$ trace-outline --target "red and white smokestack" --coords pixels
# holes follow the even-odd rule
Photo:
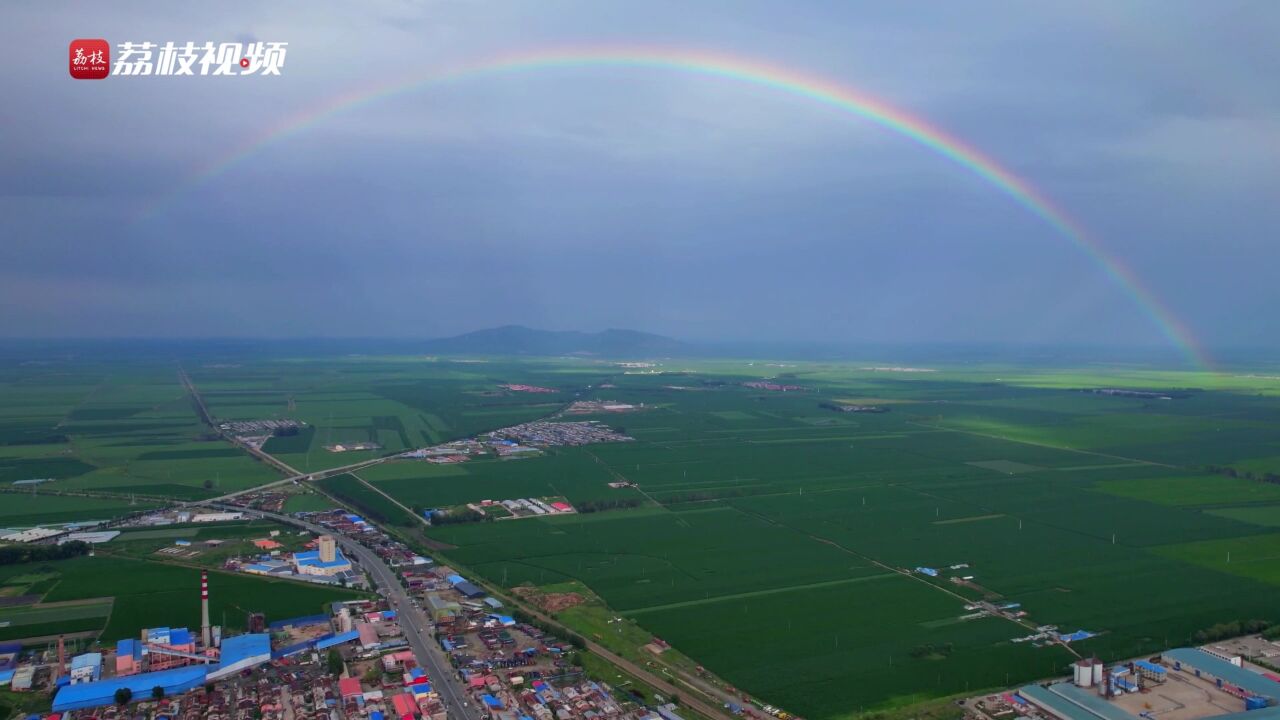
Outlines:
[[[202,571],[201,576],[201,636],[203,645],[206,649],[210,647],[212,643],[210,622],[209,617],[209,606],[208,583],[207,571]]]

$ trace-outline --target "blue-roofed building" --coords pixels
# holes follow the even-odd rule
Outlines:
[[[170,632],[170,637],[169,644],[176,646],[188,645],[192,643],[192,636],[188,628],[173,628]]]
[[[446,577],[446,579],[450,584],[455,585],[460,583],[465,582],[465,579],[459,575],[455,574],[451,574]]]
[[[204,684],[207,676],[206,667],[201,664],[164,671],[132,675],[78,684],[69,684],[59,690],[53,700],[52,709],[56,713],[115,704],[114,695],[119,688],[130,689],[135,700],[151,699],[152,688],[159,686],[164,689],[166,696],[181,694]]]
[[[223,638],[220,648],[220,663],[209,668],[208,676],[209,680],[216,680],[270,661],[271,657],[270,635],[263,633],[255,633]]]
[[[1163,653],[1163,659],[1168,663],[1172,663],[1175,670],[1180,670],[1213,680],[1221,680],[1253,694],[1269,698],[1273,701],[1280,697],[1280,684],[1261,675],[1237,666],[1197,648],[1179,648]]]
[[[307,551],[294,554],[293,561],[298,573],[307,575],[330,576],[351,571],[352,565],[339,549],[334,551],[334,559],[328,561],[322,560],[320,551]]]
[[[343,633],[333,634],[320,638],[315,641],[315,645],[316,649],[324,649],[348,642],[359,640],[359,633],[355,629]]]
[[[502,601],[492,597],[486,597],[483,602],[491,608],[496,609],[503,607]]]
[[[69,680],[70,684],[78,684],[98,681],[101,676],[103,657],[100,652],[90,652],[73,657],[70,664]]]

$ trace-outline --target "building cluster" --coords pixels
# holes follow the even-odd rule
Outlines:
[[[265,420],[231,421],[220,423],[217,427],[223,431],[235,435],[270,435],[277,432],[288,432],[298,430],[306,426],[303,422],[291,419],[267,419]]]
[[[417,664],[398,621],[398,614],[379,598],[334,602],[326,613],[270,622],[260,612],[246,615],[247,634],[225,636],[220,627],[209,625],[207,579],[202,578],[201,593],[202,626],[198,631],[182,627],[151,627],[96,651],[67,656],[60,641],[57,653],[32,653],[23,659],[19,645],[0,646],[0,681],[16,691],[47,690],[53,692],[52,709],[64,719],[134,717],[323,720],[399,718],[445,720],[445,708]],[[330,675],[334,652],[343,663],[341,677]]]
[[[367,547],[393,568],[406,567],[419,567],[431,564],[431,560],[416,553],[403,543],[393,538],[375,525],[368,522],[359,516],[340,509],[320,512],[298,512],[293,515],[309,522],[323,526],[335,535],[342,535]]]
[[[376,442],[367,441],[353,443],[325,445],[324,449],[332,453],[341,453],[353,451],[370,451],[382,449],[382,445]]]
[[[1178,393],[1139,390],[1123,388],[1086,388],[1079,391],[1088,394],[1093,394],[1116,397],[1124,397],[1142,399],[1169,400],[1188,397],[1189,393],[1182,392]]]
[[[469,438],[402,453],[399,457],[424,460],[436,464],[459,463],[482,457],[494,457],[509,459],[540,455],[544,447],[582,445],[606,442],[624,442],[634,439],[610,428],[601,422],[595,420],[574,422],[537,421],[508,427],[493,431],[478,438]],[[611,407],[607,410],[593,409],[578,412],[625,412],[636,407],[615,403],[602,404],[591,402],[587,406],[593,408]]]
[[[748,381],[741,384],[748,388],[781,392],[787,392],[802,391],[806,389],[802,386],[787,384],[782,384],[769,381]]]
[[[618,696],[608,685],[588,679],[572,660],[573,645],[532,625],[526,624],[505,613],[503,603],[446,567],[416,572],[406,581],[423,603],[434,623],[437,642],[446,653],[472,701],[494,720],[601,720],[608,718],[681,720],[670,707],[650,711],[630,695]]]
[[[188,510],[171,510],[153,512],[133,518],[117,525],[121,527],[160,527],[177,524],[197,523],[198,524],[242,521],[246,519],[245,513],[237,511],[218,511],[196,512]]]
[[[291,419],[267,419],[265,420],[231,421],[219,423],[218,429],[248,446],[259,449],[273,436],[297,435],[306,424],[300,421]]]
[[[119,535],[119,531],[102,529],[108,527],[150,527],[186,523],[212,523],[243,519],[243,513],[199,512],[169,510],[159,512],[142,514],[109,522],[93,521],[69,523],[55,527],[38,526],[26,529],[9,531],[0,535],[0,542],[25,544],[36,543],[53,543],[62,544],[73,541],[96,543],[106,542]]]
[[[501,384],[499,388],[512,392],[518,392],[540,394],[555,393],[560,392],[556,389],[537,386],[521,384]]]
[[[238,506],[275,513],[282,513],[290,495],[278,489],[265,489],[236,496],[228,503]]]
[[[611,413],[624,413],[639,410],[644,408],[643,402],[639,406],[615,401],[591,400],[585,401],[574,401],[569,407],[565,409],[564,414],[571,415]]]
[[[506,440],[521,444],[546,447],[551,446],[578,446],[599,443],[632,441],[633,438],[618,432],[598,421],[564,422],[537,421],[513,426],[493,431],[486,436],[498,440]]]
[[[498,519],[512,519],[574,513],[576,509],[563,497],[523,498],[512,500],[484,500],[464,505],[467,510]],[[431,509],[424,511],[424,517],[429,521],[434,521],[443,516],[447,516],[457,511],[457,507],[447,509]]]
[[[818,407],[844,413],[884,413],[889,412],[890,408],[882,406],[859,404],[853,404],[838,402],[823,402]]]
[[[281,552],[282,544],[269,538],[254,540],[254,546],[268,553],[247,560],[236,558],[227,561],[227,569],[254,574],[294,579],[325,584],[338,584],[346,586],[364,585],[364,579],[338,546],[335,537],[325,534],[308,543],[305,550],[286,554]]]

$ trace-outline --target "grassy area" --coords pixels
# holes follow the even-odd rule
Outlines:
[[[120,515],[144,511],[156,507],[155,503],[140,501],[131,502],[126,499],[114,499],[55,495],[45,493],[15,492],[0,494],[0,526],[28,527],[43,524],[78,522],[93,520],[107,520]]]
[[[12,718],[47,712],[50,707],[50,701],[48,696],[42,693],[20,692],[15,692],[5,689],[0,689],[0,718]]]
[[[1021,604],[1030,623],[1101,632],[1077,650],[1106,657],[1135,656],[1183,641],[1197,630],[1241,617],[1277,621],[1280,485],[1228,477],[1226,468],[1264,478],[1280,471],[1274,428],[1280,427],[1280,387],[1273,371],[1227,375],[1143,368],[941,365],[926,373],[881,372],[868,363],[689,360],[659,367],[679,374],[633,375],[599,360],[493,359],[473,363],[399,356],[191,363],[188,370],[219,419],[295,418],[308,430],[267,445],[293,466],[312,471],[546,416],[573,397],[643,405],[644,411],[601,416],[636,441],[559,449],[522,461],[475,460],[450,467],[400,459],[361,471],[361,478],[410,508],[445,507],[487,500],[561,495],[573,503],[637,500],[633,509],[436,527],[427,531],[447,559],[493,583],[573,584],[594,600],[561,613],[561,622],[636,661],[701,665],[753,696],[814,720],[877,712],[892,720],[900,708],[946,720],[952,707],[921,701],[1053,675],[1071,658],[1059,649],[1012,642],[1030,631],[1003,619],[962,620],[965,602],[981,595]],[[273,478],[271,472],[206,436],[168,365],[86,363],[61,368],[11,368],[0,376],[0,481],[56,476],[58,485],[195,498]],[[109,634],[154,615],[174,624],[190,623],[183,569],[99,556],[94,562],[133,562],[104,577],[82,570],[15,574],[1,591],[71,598],[93,586],[116,599]],[[409,534],[424,532],[417,520],[352,476],[322,480],[321,488]],[[278,586],[263,594],[219,575],[229,625],[252,604],[306,608],[314,601]],[[143,558],[174,537],[132,535],[111,551]],[[822,406],[831,398],[869,398],[889,413],[838,413]],[[1161,391],[1169,400],[1096,394],[1084,390],[1112,387]],[[333,454],[324,445],[368,441],[383,445],[379,451]],[[327,508],[320,496],[302,493],[289,500],[289,511]],[[767,377],[802,388],[785,394],[742,385]],[[555,388],[556,393],[533,395],[502,390],[510,382]],[[676,648],[656,657],[642,647],[656,634]],[[132,572],[145,595],[117,583]],[[941,569],[936,579],[913,572],[921,566]],[[621,478],[639,487],[611,488]]]
[[[43,603],[60,603],[107,598],[105,602],[82,602],[49,609],[38,605],[0,611],[0,621],[7,619],[14,623],[0,634],[5,639],[35,636],[61,631],[102,630],[101,639],[110,642],[135,635],[143,628],[163,625],[197,627],[199,623],[198,593],[200,570],[190,567],[100,554],[96,557],[84,557],[29,566],[8,566],[0,569],[0,584],[30,585],[35,570],[43,581],[51,576],[55,581],[44,595]],[[330,601],[359,596],[355,592],[282,580],[270,580],[253,576],[215,572],[210,574],[211,616],[230,630],[244,629],[248,612],[265,612],[271,620],[319,612]]]

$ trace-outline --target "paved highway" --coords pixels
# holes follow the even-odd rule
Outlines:
[[[433,623],[414,603],[389,566],[370,549],[326,528],[289,516],[234,506],[225,506],[227,510],[242,511],[306,529],[314,533],[333,535],[345,551],[363,567],[377,588],[384,590],[391,605],[399,614],[406,638],[419,663],[430,675],[433,687],[445,702],[448,711],[453,717],[465,720],[481,720],[482,712],[468,700],[454,670],[434,639]],[[218,497],[190,503],[194,505],[214,505],[224,500],[289,482],[311,480],[351,471],[393,459],[389,456],[310,474],[304,474],[259,449],[248,446],[218,429],[210,415],[199,392],[185,372],[180,370],[180,379],[194,400],[201,418],[227,440],[248,451],[289,476],[282,480]],[[732,702],[736,699],[698,678],[678,674],[669,678],[716,700],[711,702],[697,696],[682,695],[682,703],[708,718],[724,717],[724,713],[715,701]],[[678,694],[678,689],[669,681],[586,638],[586,648],[670,697]],[[534,608],[525,609],[552,627],[562,627],[557,621]],[[502,598],[515,607],[520,607],[511,598],[482,582],[491,594]]]
[[[299,527],[315,533],[332,535],[350,558],[358,562],[376,587],[385,594],[392,608],[397,611],[401,627],[419,665],[429,673],[432,686],[445,703],[451,718],[462,718],[466,720],[480,720],[481,714],[476,706],[469,701],[455,671],[434,639],[433,624],[423,611],[417,607],[391,568],[369,548],[324,527],[292,517],[258,510],[245,510],[239,507],[235,509]]]

